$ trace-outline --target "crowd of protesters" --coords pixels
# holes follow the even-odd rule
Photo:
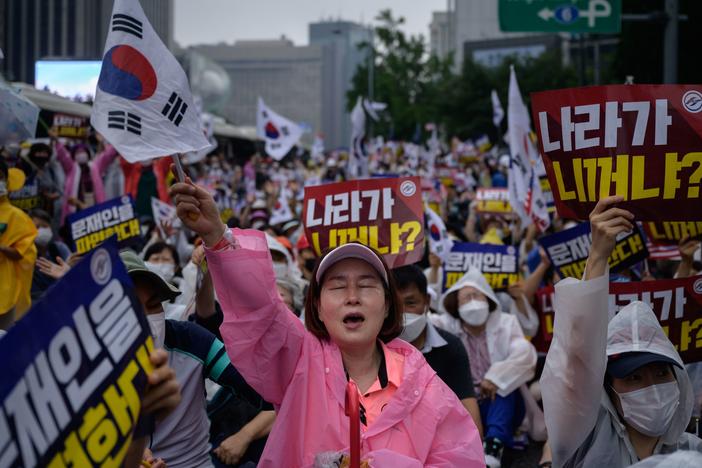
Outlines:
[[[167,350],[152,357],[157,365],[145,410],[162,412],[136,457],[147,466],[343,466],[348,439],[343,388],[352,379],[360,389],[363,458],[373,466],[509,466],[508,456],[537,443],[544,443],[538,466],[628,466],[677,451],[702,451],[694,422],[702,404],[702,372],[696,364],[685,366],[648,305],[637,301],[608,320],[608,258],[617,235],[632,228],[636,220],[611,197],[601,200],[591,214],[592,244],[584,278],[560,278],[535,240],[575,224],[554,214],[547,232],[522,227],[516,214],[485,214],[476,210],[476,189],[507,186],[510,157],[497,149],[454,141],[447,145],[373,141],[369,148],[368,173],[379,176],[420,175],[428,206],[441,216],[452,239],[513,246],[520,251],[520,280],[504,291],[494,291],[479,271],[471,270],[444,292],[441,259],[428,251],[421,262],[391,270],[375,251],[352,242],[318,257],[304,233],[302,206],[304,186],[346,181],[347,154],[343,151],[288,156],[280,162],[254,153],[241,165],[215,151],[196,164],[185,165],[188,181],[176,183],[169,156],[147,163],[129,164],[98,134],[94,145],[59,138],[50,130],[50,139],[2,149],[0,160],[0,329],[7,330],[82,257],[73,251],[67,219],[72,214],[121,195],[131,195],[141,226],[140,243],[120,253],[148,320],[157,347]],[[637,281],[701,275],[700,241],[681,239],[678,260],[651,260],[616,276],[618,281]],[[555,284],[556,323],[548,355],[533,346],[541,325],[536,308],[536,290]],[[178,219],[157,219],[152,211],[152,197],[177,207]]]

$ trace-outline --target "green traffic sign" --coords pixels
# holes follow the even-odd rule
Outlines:
[[[560,32],[583,33],[619,33],[621,24],[621,0],[499,0],[498,8],[500,29],[505,32]]]

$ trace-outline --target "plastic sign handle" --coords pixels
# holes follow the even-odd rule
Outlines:
[[[350,419],[350,468],[360,468],[360,421],[359,398],[358,389],[355,383],[350,379],[346,387],[345,404],[345,413]]]

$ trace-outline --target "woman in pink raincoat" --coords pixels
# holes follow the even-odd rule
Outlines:
[[[220,329],[231,361],[252,387],[276,407],[277,417],[259,465],[263,467],[295,467],[328,466],[321,461],[337,458],[329,452],[348,453],[349,420],[345,413],[345,390],[349,378],[358,385],[361,405],[361,459],[376,467],[484,467],[484,457],[478,430],[456,396],[438,377],[414,347],[396,338],[401,330],[401,310],[392,277],[381,257],[361,244],[350,244],[337,248],[322,258],[313,274],[305,306],[307,328],[286,308],[277,291],[270,255],[264,233],[251,230],[227,230],[220,220],[214,201],[208,192],[188,181],[171,187],[179,216],[188,227],[201,235],[207,247],[207,260],[225,318]]]
[[[69,214],[91,206],[106,201],[103,178],[109,166],[118,155],[117,151],[100,136],[98,138],[103,148],[93,159],[87,145],[79,144],[74,147],[71,152],[56,138],[56,133],[53,128],[50,133],[57,158],[65,172],[65,185],[60,222],[62,226]]]

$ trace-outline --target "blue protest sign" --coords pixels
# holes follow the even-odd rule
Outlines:
[[[0,355],[5,357],[0,364],[0,467],[35,466],[65,467],[70,466],[120,466],[131,440],[132,433],[140,414],[142,395],[146,386],[146,374],[152,370],[148,354],[153,345],[147,321],[133,292],[133,287],[113,241],[109,241],[90,253],[49,290],[46,294],[0,341]]]
[[[574,227],[539,239],[539,243],[543,247],[557,272],[562,278],[569,277],[582,278],[591,244],[591,230],[589,222],[583,222]],[[613,251],[608,260],[611,273],[621,271],[644,260],[649,255],[644,238],[637,226],[630,232],[619,235]]]
[[[476,268],[482,272],[490,286],[497,291],[505,289],[519,280],[518,265],[518,250],[513,246],[472,243],[455,243],[450,253],[447,254],[443,267],[444,272],[443,285],[445,291],[455,284],[470,268]]]
[[[70,215],[67,220],[70,227],[72,239],[77,253],[82,254],[91,250],[98,246],[107,238],[116,235],[120,246],[126,246],[138,239],[140,235],[140,225],[136,215],[131,197],[127,196],[122,196],[91,207]]]

